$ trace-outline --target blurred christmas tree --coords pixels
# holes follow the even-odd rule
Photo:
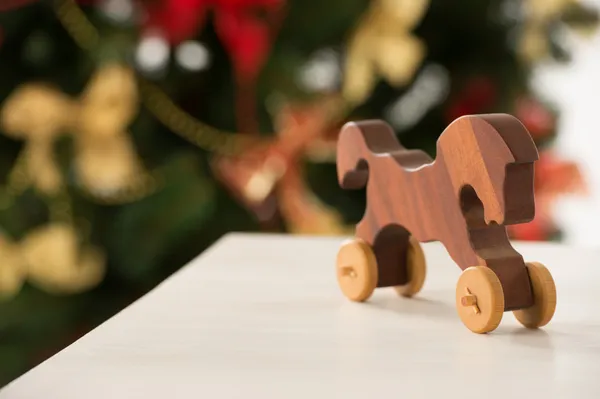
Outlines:
[[[383,118],[394,126],[404,145],[434,153],[436,138],[453,118],[472,113],[509,112],[520,118],[543,150],[556,134],[556,113],[527,87],[529,75],[536,62],[569,60],[560,34],[570,27],[581,33],[595,28],[596,14],[571,0],[475,0],[460,2],[413,0],[142,0],[3,0],[0,4],[0,96],[2,100],[0,158],[1,193],[0,295],[0,386],[69,343],[134,300],[229,231],[263,230],[321,234],[348,233],[364,211],[364,192],[346,193],[337,186],[334,159],[336,131],[348,119]],[[578,171],[547,154],[537,179],[543,208]],[[544,211],[537,220],[512,234],[518,239],[546,239],[558,231]]]

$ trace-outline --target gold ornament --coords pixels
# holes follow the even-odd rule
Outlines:
[[[8,181],[21,179],[20,190],[26,189],[30,185],[39,191],[47,195],[54,195],[60,190],[63,183],[60,171],[54,156],[53,145],[59,136],[66,133],[71,123],[74,107],[74,102],[66,96],[54,89],[42,84],[25,84],[16,90],[4,103],[0,117],[0,121],[5,134],[10,137],[25,140],[25,144],[14,172]]]
[[[17,89],[4,104],[0,118],[5,133],[12,137],[26,139],[26,144],[8,179],[8,192],[10,196],[15,196],[31,185],[47,196],[57,196],[63,187],[63,180],[54,155],[53,143],[62,134],[69,133],[74,136],[76,152],[74,162],[77,178],[87,194],[106,203],[131,202],[156,190],[158,181],[146,171],[135,151],[133,143],[126,129],[137,112],[138,98],[135,78],[130,68],[117,64],[112,64],[101,68],[92,78],[80,99],[69,98],[58,90],[42,84],[26,84]]]
[[[150,180],[134,148],[133,143],[127,132],[127,127],[137,113],[138,101],[135,78],[132,71],[125,66],[114,64],[101,68],[91,80],[80,99],[74,134],[76,149],[75,162],[78,178],[85,187],[99,197],[112,196],[130,188],[139,182]]]
[[[18,246],[3,234],[0,237],[0,299],[13,297],[19,292],[24,282],[25,270],[21,254],[18,249]]]
[[[27,274],[30,282],[49,293],[58,294],[73,294],[85,291],[95,286],[101,282],[105,273],[105,259],[103,253],[91,246],[80,247],[76,232],[71,225],[64,223],[54,223],[36,229],[27,235],[20,245],[22,256],[26,265]]]
[[[548,39],[543,29],[537,24],[532,23],[525,27],[519,44],[518,52],[521,59],[528,63],[532,63],[549,56],[549,46]]]
[[[363,102],[370,94],[376,83],[377,76],[381,76],[393,86],[403,86],[410,82],[425,56],[426,51],[425,44],[410,32],[423,17],[429,4],[429,0],[375,0],[360,22],[350,41],[346,61],[343,94],[347,101],[355,104]]]
[[[101,282],[105,274],[105,257],[100,250],[89,245],[81,245],[75,230],[71,224],[58,222],[36,228],[31,232],[19,243],[14,243],[3,237],[0,241],[0,298],[10,298],[16,296],[26,280],[41,289],[49,293],[62,295],[79,293],[91,289]]]
[[[529,20],[536,21],[546,21],[558,19],[567,7],[577,4],[580,0],[527,0],[525,3],[525,10]]]
[[[167,94],[150,81],[138,76],[137,78],[143,102],[152,115],[175,134],[194,145],[207,151],[227,155],[239,154],[251,146],[259,145],[265,142],[262,138],[252,135],[242,135],[220,130],[201,121],[190,115],[172,101]],[[79,47],[89,52],[97,52],[101,40],[100,33],[74,0],[55,0],[55,10],[57,17],[67,32]]]
[[[528,63],[536,62],[547,57],[550,53],[550,44],[547,29],[553,22],[558,21],[568,8],[578,4],[580,0],[528,0],[523,3],[525,18],[525,23],[523,28],[523,32],[518,43],[517,52],[521,59]],[[586,35],[590,32],[589,27],[581,27],[576,25],[571,27],[573,31]]]

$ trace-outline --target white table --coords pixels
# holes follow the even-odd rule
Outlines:
[[[398,298],[392,289],[378,289],[368,304],[351,303],[342,296],[335,279],[335,256],[342,238],[320,238],[233,234],[226,237],[143,298],[61,352],[0,390],[0,399],[195,398],[257,398],[461,398],[600,398],[600,252],[548,244],[514,244],[528,260],[545,262],[556,279],[559,300],[555,318],[544,330],[530,331],[519,326],[511,313],[505,313],[500,328],[488,335],[475,335],[463,326],[454,308],[454,287],[460,272],[439,243],[424,244],[429,269],[425,286],[417,299]]]

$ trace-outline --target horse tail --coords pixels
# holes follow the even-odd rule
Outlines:
[[[343,189],[359,189],[365,187],[367,183],[369,174],[369,164],[372,158],[377,154],[405,150],[398,141],[392,128],[385,122],[378,120],[367,120],[358,122],[348,122],[342,128],[339,135],[337,146],[337,159],[336,164],[337,168],[338,182]]]

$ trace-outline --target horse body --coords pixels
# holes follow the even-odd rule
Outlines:
[[[510,244],[504,225],[531,220],[534,214],[533,187],[526,183],[533,180],[533,161],[537,159],[537,151],[524,127],[507,115],[491,115],[460,118],[449,126],[440,137],[435,161],[422,151],[405,149],[397,140],[391,128],[383,122],[369,121],[347,124],[342,130],[338,144],[338,177],[342,188],[360,188],[366,185],[367,205],[364,216],[357,226],[356,235],[373,247],[379,270],[378,287],[402,285],[409,281],[405,266],[410,234],[420,242],[439,241],[443,243],[450,256],[462,270],[470,266],[483,265],[490,267],[498,276],[505,292],[505,306],[507,310],[530,306],[533,302],[527,271],[522,257]]]

